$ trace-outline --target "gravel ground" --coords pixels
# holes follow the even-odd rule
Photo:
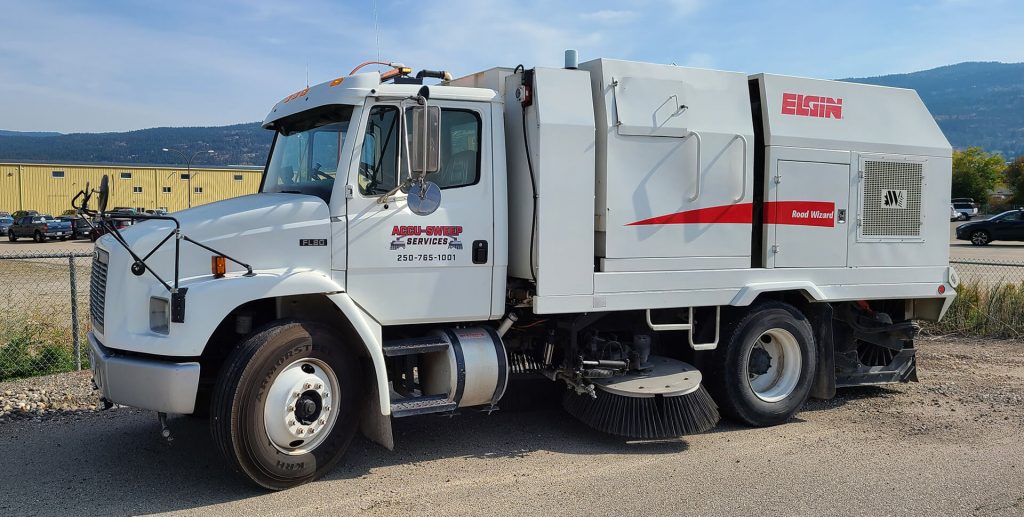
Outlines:
[[[38,421],[62,415],[93,411],[97,410],[97,398],[91,387],[89,371],[78,372],[15,380],[0,383],[0,423],[18,419],[31,419]]]
[[[940,338],[920,341],[919,384],[844,390],[833,401],[812,401],[790,424],[757,430],[725,422],[711,433],[655,443],[630,443],[591,431],[554,407],[500,412],[490,415],[468,411],[455,418],[427,416],[395,420],[396,451],[389,451],[357,438],[343,463],[322,480],[277,494],[257,490],[228,471],[208,438],[205,421],[179,417],[171,420],[176,439],[169,445],[159,439],[155,414],[126,408],[89,412],[87,376],[80,374],[42,378],[32,383],[54,400],[71,394],[71,410],[48,409],[0,422],[0,515],[138,514],[142,513],[294,515],[298,514],[427,515],[585,514],[590,515],[717,515],[758,514],[813,515],[1024,515],[1024,343]],[[28,402],[33,396],[26,381],[0,384],[5,401]]]

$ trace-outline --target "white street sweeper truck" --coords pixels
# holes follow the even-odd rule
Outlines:
[[[951,303],[958,280],[948,261],[947,209],[951,175],[951,148],[915,91],[766,74],[755,75],[605,59],[577,63],[569,52],[565,68],[494,68],[452,81],[450,74],[389,64],[383,72],[353,73],[291,94],[275,105],[263,125],[275,135],[259,193],[143,220],[126,230],[111,226],[106,212],[109,184],[83,191],[74,203],[110,230],[96,245],[91,284],[91,368],[103,401],[155,410],[164,426],[166,414],[208,414],[213,437],[232,466],[260,486],[279,490],[313,479],[336,464],[357,430],[390,449],[392,419],[473,408],[494,411],[522,376],[545,377],[561,389],[565,409],[591,428],[633,439],[657,439],[707,431],[724,415],[752,426],[786,423],[810,397],[831,398],[838,387],[915,381],[915,320],[937,321]]]

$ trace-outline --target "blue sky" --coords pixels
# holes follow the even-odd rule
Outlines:
[[[380,57],[418,68],[447,69],[457,76],[496,66],[560,66],[564,48],[578,48],[581,60],[608,57],[733,70],[834,78],[908,72],[965,61],[1024,62],[1024,13],[1016,0],[809,1],[671,0],[570,1],[548,0],[377,0],[378,31],[374,30],[374,1],[278,0],[178,1],[92,1],[0,0],[0,129],[73,132],[120,131],[158,126],[221,125],[261,119],[277,100],[305,86],[307,73],[312,84],[346,74],[356,63],[378,57],[378,35]]]

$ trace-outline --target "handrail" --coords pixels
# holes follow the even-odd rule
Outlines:
[[[689,201],[694,202],[700,197],[701,191],[701,178],[702,174],[701,167],[702,163],[701,158],[701,145],[702,143],[700,134],[695,131],[690,131],[686,138],[692,136],[696,138],[697,145],[696,154],[696,182],[694,195],[689,198]]]
[[[747,152],[748,142],[744,135],[740,134],[736,134],[730,143],[738,139],[742,140],[743,146],[741,172],[741,189],[739,197],[735,198],[734,201],[737,202],[742,201],[745,197],[746,193],[747,179],[746,167],[747,159]]]

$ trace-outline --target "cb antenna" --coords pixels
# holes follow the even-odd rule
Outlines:
[[[373,0],[372,4],[372,8],[374,25],[376,48],[377,52],[376,55],[376,59],[379,63],[381,60],[380,34],[377,11],[377,1]],[[380,68],[378,64],[378,69]]]

